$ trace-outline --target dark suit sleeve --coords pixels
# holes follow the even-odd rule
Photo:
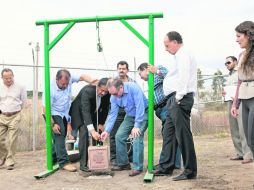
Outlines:
[[[102,101],[100,107],[99,121],[98,122],[99,124],[104,125],[105,122],[109,111],[110,98],[110,94],[105,95],[103,98],[102,96]]]
[[[86,126],[90,124],[93,124],[91,114],[91,100],[93,96],[93,92],[91,90],[87,89],[82,93],[81,100],[81,112],[83,120],[83,121],[85,125]]]

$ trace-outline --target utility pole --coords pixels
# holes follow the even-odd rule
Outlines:
[[[36,126],[38,122],[38,67],[39,53],[40,49],[39,44],[37,41],[35,48],[36,56],[36,60],[35,58],[34,51],[34,47],[32,47],[32,51],[33,65],[33,139],[32,148],[34,152],[36,149]],[[30,41],[29,45],[33,45],[32,41],[31,43]]]

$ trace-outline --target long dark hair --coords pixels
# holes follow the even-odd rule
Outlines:
[[[249,74],[254,72],[254,22],[250,21],[245,21],[241,23],[235,28],[236,33],[237,32],[246,35],[249,39],[248,43],[248,47],[246,48],[246,52],[242,60],[241,66],[241,70],[242,68],[244,74]]]

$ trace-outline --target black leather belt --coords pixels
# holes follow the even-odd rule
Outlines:
[[[154,110],[156,110],[156,109],[164,107],[167,103],[167,99],[166,98],[163,102],[154,106]]]
[[[170,94],[164,98],[164,100],[160,103],[154,106],[154,110],[156,110],[156,109],[164,107],[167,103],[168,99],[172,96],[176,94],[176,92],[174,92]]]

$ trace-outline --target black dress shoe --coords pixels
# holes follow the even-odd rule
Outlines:
[[[195,174],[191,174],[187,175],[183,173],[178,176],[173,178],[172,180],[175,181],[185,180],[192,179],[196,179],[196,175]]]
[[[172,171],[165,171],[157,169],[153,170],[152,172],[150,172],[156,176],[168,176],[172,175]]]
[[[84,172],[91,172],[91,170],[86,166],[84,167],[80,167],[80,170]]]
[[[115,166],[114,166],[110,169],[113,171],[120,171],[127,170],[131,170],[131,168],[130,164],[125,164],[127,165]]]
[[[230,160],[244,160],[243,157],[239,156],[235,156],[237,157],[231,157]]]
[[[7,168],[5,169],[9,170],[13,170],[14,168],[14,164],[7,166]]]

